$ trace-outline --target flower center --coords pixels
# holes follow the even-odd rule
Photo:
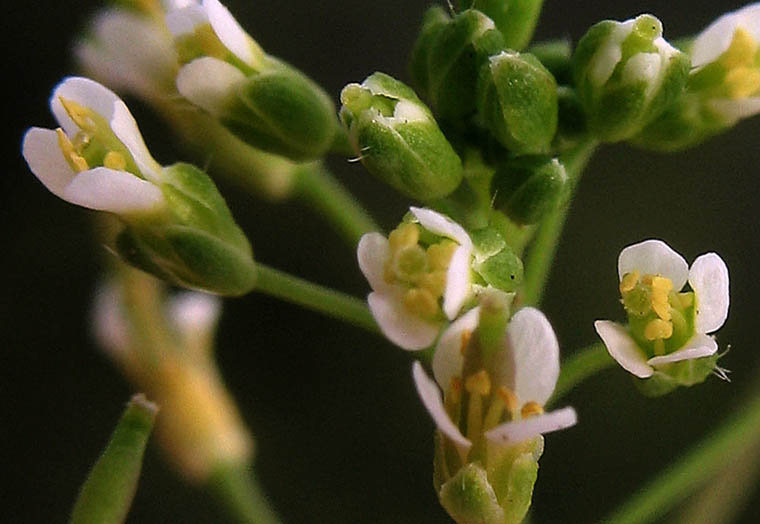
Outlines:
[[[639,271],[633,271],[624,275],[620,283],[622,302],[628,314],[631,334],[644,349],[652,356],[664,355],[680,347],[693,331],[693,314],[694,296],[693,292],[677,293],[673,288],[673,281],[660,275],[646,274],[642,276]]]
[[[447,271],[452,257],[458,246],[455,242],[445,239],[425,247],[420,244],[420,227],[416,224],[405,223],[389,234],[390,255],[384,265],[384,277],[387,283],[400,285],[406,288],[403,298],[404,305],[408,311],[423,318],[431,320],[442,317],[441,301],[445,291],[447,279]]]
[[[718,61],[726,70],[724,81],[724,86],[728,93],[728,97],[735,100],[745,98],[753,95],[760,91],[760,71],[757,64],[758,50],[758,43],[748,31],[743,28],[737,28],[734,33],[732,41],[729,47],[720,57]]]

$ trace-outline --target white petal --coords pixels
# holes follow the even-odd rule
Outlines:
[[[198,26],[205,24],[209,22],[206,12],[200,5],[195,4],[186,6],[182,8],[177,8],[168,10],[165,20],[168,29],[173,36],[177,37],[188,34],[192,34]]]
[[[410,207],[410,210],[424,228],[437,235],[446,237],[454,240],[462,246],[472,249],[472,242],[468,234],[461,226],[442,214],[429,209],[424,208]]]
[[[728,49],[733,39],[734,33],[740,18],[733,12],[722,15],[700,33],[694,41],[691,51],[691,55],[692,67],[700,67],[714,61]]]
[[[183,8],[195,5],[199,5],[199,2],[196,0],[160,0],[164,11],[169,11]]]
[[[621,81],[625,84],[632,84],[643,81],[650,82],[654,80],[659,74],[662,63],[661,56],[657,53],[637,53],[627,61],[623,69]]]
[[[702,334],[697,333],[682,348],[677,351],[667,355],[650,358],[647,363],[652,366],[656,366],[668,363],[694,359],[712,355],[717,351],[718,345],[712,337]]]
[[[100,346],[112,356],[116,358],[122,358],[126,356],[130,343],[130,334],[122,309],[122,298],[119,288],[113,282],[109,282],[98,289],[94,302],[92,323],[93,334]]]
[[[658,274],[672,280],[674,291],[679,291],[686,283],[688,276],[688,265],[684,259],[663,241],[651,239],[624,248],[619,255],[618,264],[618,270],[620,280],[627,273],[637,270],[642,274]]]
[[[394,287],[385,281],[384,274],[385,263],[388,259],[390,255],[388,239],[378,232],[373,232],[363,235],[357,248],[357,257],[360,269],[374,291],[386,292]]]
[[[218,116],[224,112],[226,102],[234,92],[237,85],[245,80],[245,75],[235,67],[221,60],[210,57],[204,57],[195,60],[181,68],[177,76],[176,82],[177,88],[181,95],[190,101],[213,115]]]
[[[413,365],[413,377],[417,391],[424,405],[430,414],[439,430],[449,438],[458,448],[461,454],[465,455],[471,446],[471,442],[464,437],[448,416],[444,408],[440,392],[434,381],[429,378],[419,362],[415,361]]]
[[[610,355],[625,369],[639,378],[646,378],[651,376],[654,371],[651,366],[647,363],[647,357],[645,353],[636,343],[623,326],[611,321],[601,320],[597,320],[594,325],[597,332],[602,339]]]
[[[549,322],[542,312],[534,308],[526,307],[514,314],[507,328],[508,349],[501,353],[503,359],[499,364],[499,376],[497,380],[515,392],[522,403],[533,401],[543,405],[552,394],[559,374],[559,345],[555,334]]]
[[[432,363],[433,374],[440,387],[445,390],[449,387],[453,378],[461,376],[464,359],[462,348],[463,341],[478,328],[480,308],[476,306],[451,324],[442,334],[436,348]]]
[[[76,174],[65,160],[59,146],[57,134],[54,130],[32,127],[26,133],[23,140],[22,153],[31,170],[44,185],[56,196],[63,198],[64,191]]]
[[[197,334],[202,336],[214,330],[221,312],[221,302],[218,297],[205,293],[188,291],[178,293],[168,301],[168,314],[175,326],[184,334],[188,335]]]
[[[736,12],[740,19],[740,25],[744,28],[753,36],[756,41],[760,39],[760,3],[753,3],[755,4],[750,4],[741,9]]]
[[[141,213],[154,211],[164,204],[163,194],[158,187],[127,172],[114,170],[103,167],[99,167],[78,174],[71,183],[64,191],[63,198],[72,203],[92,209],[106,211],[121,214]]]
[[[710,333],[720,328],[727,318],[729,306],[729,278],[727,266],[720,256],[715,253],[710,253],[699,256],[693,263],[689,273],[689,283],[695,293],[696,301],[696,333]]]
[[[218,0],[203,0],[203,6],[206,11],[209,21],[215,33],[219,39],[234,55],[247,64],[253,66],[255,63],[255,58],[252,47],[252,42],[249,36],[232,15],[226,7],[221,4]]]
[[[471,259],[471,249],[465,246],[461,246],[455,250],[451,259],[447,273],[446,285],[443,298],[443,310],[447,317],[452,321],[456,317],[469,294],[471,289],[470,267]]]
[[[577,415],[575,411],[572,407],[567,407],[540,415],[512,422],[508,422],[492,429],[485,433],[486,438],[491,441],[500,444],[517,443],[543,434],[573,426],[577,423]]]
[[[369,294],[368,299],[369,307],[383,334],[395,344],[404,349],[411,350],[423,349],[432,345],[436,338],[440,329],[439,324],[429,322],[407,311],[402,302],[400,293],[386,293],[374,292]]]
[[[760,97],[748,97],[735,100],[725,99],[717,99],[709,101],[710,107],[730,124],[742,119],[754,116],[760,113]]]
[[[134,118],[123,101],[119,99],[114,104],[114,110],[112,118],[110,122],[110,126],[114,134],[124,145],[130,153],[134,160],[140,172],[149,180],[157,183],[160,178],[161,166],[152,158],[144,141]]]
[[[82,106],[90,109],[109,122],[113,116],[114,104],[121,99],[110,90],[95,81],[81,77],[67,77],[55,89],[50,100],[51,110],[59,123],[69,137],[73,137],[79,131],[79,127],[71,119],[61,103],[60,97],[71,100]]]

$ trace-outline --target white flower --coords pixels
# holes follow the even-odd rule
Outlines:
[[[708,105],[730,122],[760,113],[760,69],[757,65],[758,52],[760,48],[760,3],[754,3],[736,11],[727,13],[717,19],[698,35],[693,44],[691,52],[692,66],[698,69],[692,75],[712,75],[710,69],[720,65],[722,73],[718,91],[712,95]]]
[[[383,333],[393,342],[404,349],[415,350],[430,346],[435,340],[444,321],[455,319],[471,291],[470,267],[473,247],[470,237],[463,228],[446,217],[432,210],[412,207],[411,211],[420,225],[404,223],[386,238],[379,233],[368,233],[361,238],[357,252],[359,266],[373,290],[368,297],[369,306]],[[420,226],[429,232],[444,239],[425,248],[419,245]]]
[[[181,68],[176,79],[176,86],[180,93],[193,104],[216,116],[222,113],[227,99],[246,78],[249,72],[241,69],[258,70],[269,61],[265,53],[237,22],[226,7],[217,0],[203,0],[203,2],[183,2],[187,6],[177,9],[169,10],[166,17],[166,24],[180,46],[184,38],[192,39],[194,34],[204,28],[210,29],[212,36],[226,53],[219,54],[219,50],[203,49],[207,53],[217,53],[218,56],[209,55],[196,58]],[[230,63],[229,58],[243,65],[238,67]]]
[[[577,416],[573,408],[568,407],[547,413],[543,413],[543,406],[552,394],[559,374],[559,351],[557,339],[547,319],[539,310],[528,307],[520,310],[510,319],[502,349],[495,355],[491,369],[469,370],[470,376],[463,376],[469,338],[478,326],[480,308],[474,308],[453,323],[441,336],[432,364],[435,382],[428,377],[419,362],[414,362],[413,373],[417,391],[439,430],[454,443],[464,460],[474,440],[483,435],[487,441],[497,445],[515,444],[545,433],[569,427],[577,423]],[[458,419],[462,409],[462,394],[468,394],[466,423],[455,423],[451,415]],[[438,385],[446,394],[445,403],[441,396]],[[459,429],[466,425],[466,434]]]
[[[78,77],[69,77],[57,86],[50,100],[51,110],[62,128],[55,130],[33,127],[28,130],[23,141],[23,155],[31,170],[52,193],[69,202],[92,209],[122,214],[138,214],[158,211],[165,203],[162,191],[155,185],[160,179],[161,166],[152,158],[143,141],[136,123],[123,101],[111,91],[94,81]]]
[[[122,9],[115,8],[102,11],[94,20],[90,29],[91,33],[88,38],[78,43],[75,49],[76,57],[88,75],[117,90],[132,93],[150,99],[167,96],[174,92],[174,80],[178,66],[178,58],[171,35],[160,21]]]
[[[690,269],[683,258],[660,240],[648,240],[625,248],[620,254],[618,264],[621,295],[629,317],[629,327],[611,321],[601,320],[595,322],[595,327],[612,357],[625,369],[640,378],[651,377],[658,367],[671,363],[713,355],[717,350],[717,342],[707,334],[718,330],[727,318],[729,303],[729,281],[727,268],[723,260],[715,253],[704,254],[696,259]],[[681,292],[688,281],[691,291]]]

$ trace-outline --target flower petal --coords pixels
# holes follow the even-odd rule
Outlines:
[[[734,100],[728,99],[717,99],[709,101],[710,107],[727,121],[727,123],[732,123],[742,119],[751,117],[760,113],[760,97],[747,97]]]
[[[195,60],[181,68],[177,76],[176,82],[177,88],[181,95],[197,106],[216,116],[223,113],[227,102],[238,84],[245,80],[245,75],[232,65],[218,59],[210,57],[204,57]]]
[[[63,198],[72,203],[92,209],[122,214],[143,213],[153,211],[165,204],[163,194],[158,187],[127,172],[115,170],[103,167],[99,167],[78,174],[64,190]]]
[[[498,365],[498,381],[514,391],[522,403],[533,401],[543,405],[552,394],[559,374],[559,344],[550,323],[541,311],[527,306],[514,314],[507,328],[508,349],[500,353],[502,360]]]
[[[459,225],[444,215],[429,209],[424,208],[410,207],[410,210],[424,228],[437,235],[446,237],[454,240],[462,246],[472,249],[472,242],[468,233]]]
[[[733,39],[735,30],[741,19],[734,12],[730,12],[725,14],[718,18],[700,33],[694,41],[691,50],[691,57],[692,67],[700,67],[715,61],[728,49]]]
[[[440,329],[440,325],[425,320],[407,311],[403,304],[399,293],[389,293],[371,292],[368,297],[368,304],[373,315],[384,335],[395,344],[406,350],[418,350],[428,347],[434,343]]]
[[[224,6],[217,0],[203,0],[203,6],[206,11],[209,21],[215,33],[224,46],[232,52],[238,58],[247,64],[253,66],[255,62],[255,57],[252,46],[253,42],[249,36],[225,6]]]
[[[712,355],[717,351],[718,346],[714,339],[708,335],[697,333],[680,349],[670,354],[651,358],[646,362],[652,366],[656,366],[668,363],[694,359]]]
[[[470,267],[471,249],[464,246],[460,246],[455,251],[450,261],[447,273],[446,285],[443,298],[443,310],[447,317],[452,321],[456,317],[469,294],[471,289]]]
[[[424,405],[430,414],[439,430],[451,440],[457,447],[462,455],[465,455],[471,446],[471,442],[466,438],[462,434],[456,426],[451,420],[444,409],[440,392],[434,381],[430,379],[418,361],[413,363],[413,377],[417,391]]]
[[[114,104],[120,100],[116,94],[99,83],[84,77],[68,77],[58,84],[50,99],[51,110],[59,123],[69,137],[75,136],[80,129],[70,117],[60,101],[61,97],[71,100],[82,106],[89,108],[109,122],[113,116]]]
[[[203,336],[215,329],[221,312],[221,300],[217,297],[206,293],[186,291],[178,293],[168,301],[168,315],[177,329],[182,333],[188,335],[197,334]]]
[[[130,333],[122,309],[122,297],[119,287],[113,282],[109,282],[99,287],[95,297],[92,315],[92,327],[95,338],[101,347],[114,358],[123,358],[127,357],[130,341]]]
[[[65,160],[59,145],[57,133],[50,129],[32,127],[26,133],[23,140],[22,153],[31,170],[40,181],[45,185],[47,189],[60,198],[64,198],[64,190],[71,182],[76,174]]]
[[[684,259],[664,242],[660,240],[651,239],[624,248],[619,255],[618,264],[619,277],[621,281],[625,274],[636,270],[643,274],[661,275],[671,280],[675,291],[679,291],[686,283],[688,276],[688,265]]]
[[[172,36],[177,37],[188,34],[194,33],[197,27],[209,22],[205,9],[197,4],[194,4],[181,7],[167,9],[165,20],[168,29]]]
[[[385,263],[388,259],[390,255],[389,244],[387,238],[381,234],[376,232],[364,234],[361,238],[357,250],[357,257],[360,269],[374,291],[387,292],[395,286],[385,281],[384,273]]]
[[[496,427],[485,433],[486,438],[491,441],[498,444],[504,444],[517,443],[546,433],[563,429],[573,426],[577,423],[577,415],[575,411],[572,407],[566,407],[558,410],[528,418],[503,424]]]
[[[644,352],[636,343],[623,326],[612,321],[598,320],[594,325],[597,332],[602,339],[610,355],[625,369],[639,378],[646,378],[651,376],[654,371],[651,366],[647,363],[647,358]]]
[[[467,312],[449,326],[443,333],[438,341],[432,363],[433,374],[440,387],[445,390],[449,387],[453,378],[461,376],[464,360],[462,345],[478,327],[480,308],[476,307]]]
[[[118,99],[114,104],[113,116],[110,121],[110,126],[115,136],[122,142],[129,152],[134,160],[141,174],[154,183],[158,183],[161,177],[160,175],[161,167],[152,157],[145,143],[134,118],[127,107],[122,100]]]
[[[709,253],[700,256],[693,263],[689,273],[689,283],[695,293],[696,301],[696,323],[695,328],[698,333],[710,333],[720,328],[727,318],[729,306],[729,278],[727,266],[720,256],[715,253]]]

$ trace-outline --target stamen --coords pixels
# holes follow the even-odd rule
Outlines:
[[[470,393],[478,394],[484,396],[489,395],[491,390],[491,382],[488,373],[484,370],[480,370],[480,371],[469,376],[465,382],[465,389]]]
[[[95,121],[93,118],[94,113],[89,109],[71,100],[60,97],[58,98],[69,116],[80,129],[91,132],[95,131],[97,126]]]
[[[739,67],[753,66],[754,57],[758,44],[750,33],[743,28],[737,28],[733,35],[733,39],[729,47],[722,55],[719,60],[722,65],[728,69],[733,69]]]
[[[414,224],[404,223],[390,233],[388,239],[391,250],[394,251],[404,247],[409,247],[417,245],[419,238],[419,230],[418,226]]]
[[[126,158],[122,154],[115,151],[109,151],[105,156],[103,161],[103,165],[108,168],[116,170],[125,170],[127,165]]]
[[[632,271],[634,272],[626,273],[620,283],[619,287],[621,294],[631,291],[635,286],[638,282],[640,274],[637,270]]]
[[[447,413],[453,422],[458,426],[461,413],[462,387],[462,380],[458,377],[452,377],[449,388],[445,395],[445,406]]]
[[[490,404],[485,416],[483,424],[483,432],[487,431],[498,425],[501,419],[505,409],[505,405],[501,396],[495,393],[491,398]]]
[[[665,348],[663,339],[658,339],[654,341],[654,352],[655,356],[663,356],[665,353]]]
[[[669,299],[669,294],[672,289],[673,285],[670,279],[660,276],[653,276],[651,282],[652,291],[651,300],[651,304],[652,308],[655,312],[662,320],[669,321],[671,317]]]
[[[490,378],[488,374],[484,369],[468,377],[465,381],[465,388],[469,394],[469,398],[467,420],[467,436],[472,442],[482,433],[483,414],[483,398],[490,394],[491,388]]]
[[[460,344],[461,342],[460,350],[461,356],[465,356],[469,347],[469,343],[471,339],[472,332],[468,330],[462,331],[461,337]]]
[[[518,412],[519,406],[519,400],[516,394],[511,390],[503,386],[501,386],[496,390],[496,394],[499,395],[505,406],[505,407],[510,413],[513,419],[515,418]]]
[[[445,290],[447,279],[447,275],[445,271],[439,270],[437,271],[433,271],[422,276],[419,280],[419,285],[432,293],[436,298],[440,298],[443,294]]]
[[[457,244],[449,240],[444,240],[439,243],[430,245],[427,250],[428,263],[431,268],[435,270],[444,270],[448,269],[452,257],[458,246]]]
[[[652,341],[660,339],[666,339],[671,337],[673,333],[673,323],[657,318],[650,321],[646,326],[644,332],[645,339]]]
[[[536,402],[530,401],[523,405],[521,410],[521,414],[522,418],[528,418],[534,416],[543,414],[544,410],[542,406]]]
[[[72,142],[71,141],[61,128],[56,129],[58,143],[65,160],[75,172],[79,173],[89,169],[86,159],[77,152]]]
[[[403,299],[404,306],[411,312],[427,319],[434,319],[438,313],[439,309],[438,303],[436,299],[430,292],[425,289],[417,288],[412,288],[405,293]]]

